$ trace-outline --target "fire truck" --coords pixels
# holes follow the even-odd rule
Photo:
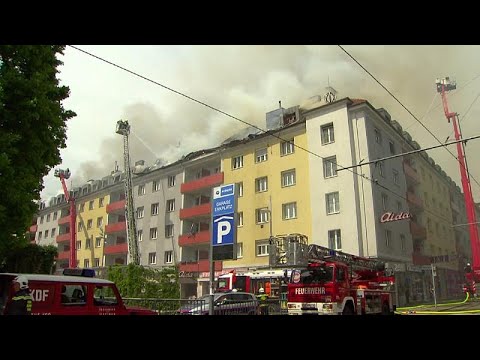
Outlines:
[[[217,287],[218,292],[234,290],[253,293],[253,294],[257,294],[259,289],[263,287],[268,297],[279,297],[283,285],[286,285],[284,281],[285,279],[285,272],[280,269],[261,269],[238,273],[234,270],[228,273],[220,275],[218,278]]]
[[[279,263],[293,268],[287,271],[289,279],[287,297],[287,304],[288,314],[295,315],[311,314],[320,315],[336,315],[393,314],[395,308],[394,277],[386,273],[384,262],[377,260],[365,258],[337,251],[314,244],[308,244],[308,239],[305,235],[294,234],[274,238],[270,243],[271,249],[270,258],[272,263]]]

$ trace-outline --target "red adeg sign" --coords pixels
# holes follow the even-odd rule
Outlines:
[[[397,214],[392,212],[385,212],[381,217],[380,222],[382,223],[396,221],[400,220],[409,219],[411,218],[411,214],[407,212],[401,212]]]

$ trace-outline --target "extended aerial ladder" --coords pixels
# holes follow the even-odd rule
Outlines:
[[[77,268],[76,253],[76,207],[75,200],[74,196],[70,194],[65,183],[65,179],[69,179],[71,174],[68,168],[66,170],[60,169],[56,169],[54,173],[54,177],[59,177],[62,185],[66,201],[70,204],[70,235],[71,233],[70,241],[70,245],[69,268]]]
[[[126,224],[127,239],[128,245],[128,250],[130,258],[130,262],[136,265],[140,265],[140,256],[137,239],[137,233],[135,217],[132,176],[130,162],[128,137],[130,132],[130,126],[128,121],[118,120],[116,128],[116,133],[123,136],[124,152],[124,164],[125,178],[124,182],[125,186],[125,196],[126,202],[125,206]]]
[[[474,200],[472,195],[471,184],[469,179],[466,161],[464,151],[464,146],[462,142],[457,142],[457,158],[460,168],[461,179],[465,202],[467,217],[469,228],[472,257],[472,266],[467,265],[466,269],[468,280],[475,282],[480,282],[480,245],[477,224]],[[444,111],[446,117],[449,123],[452,121],[456,141],[461,140],[462,136],[458,121],[458,114],[454,112],[449,111],[446,92],[456,89],[456,81],[450,81],[449,77],[442,79],[437,79],[436,82],[437,92],[441,93]]]

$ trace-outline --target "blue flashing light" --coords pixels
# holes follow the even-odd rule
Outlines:
[[[63,270],[63,275],[68,276],[72,276],[91,277],[95,277],[95,271],[94,269],[90,269],[72,268],[67,268]]]

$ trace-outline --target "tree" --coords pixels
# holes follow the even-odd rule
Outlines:
[[[9,253],[5,261],[4,267],[0,267],[0,272],[29,273],[52,274],[54,271],[55,259],[58,255],[58,248],[52,245],[44,246],[40,246],[36,244],[29,244],[25,245],[16,243]]]
[[[4,264],[9,251],[18,243],[28,244],[25,234],[37,210],[36,200],[40,200],[40,193],[43,188],[43,177],[48,174],[51,168],[61,163],[60,150],[66,147],[66,121],[77,115],[72,111],[64,109],[61,102],[69,97],[69,87],[60,86],[57,77],[58,67],[63,64],[56,56],[63,53],[65,46],[53,45],[0,45],[0,230],[0,265]]]

